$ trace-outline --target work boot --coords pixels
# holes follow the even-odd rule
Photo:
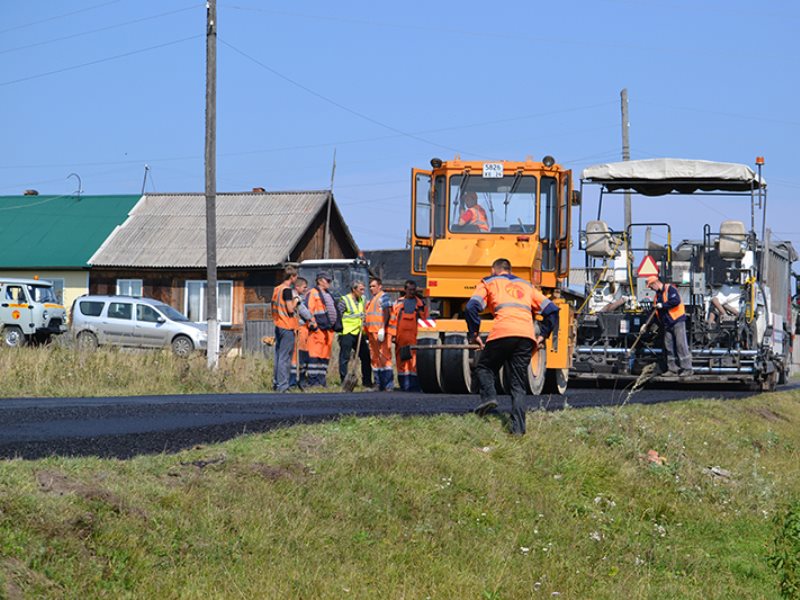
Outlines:
[[[475,414],[481,417],[485,416],[486,414],[497,407],[498,403],[494,400],[489,400],[482,403],[476,407],[473,411]]]
[[[678,371],[678,376],[681,377],[686,377],[691,376],[694,374],[693,369],[680,369],[682,370]]]

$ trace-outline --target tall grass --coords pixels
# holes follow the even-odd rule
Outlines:
[[[128,461],[57,458],[0,462],[0,595],[24,597],[291,598],[723,598],[777,598],[788,574],[773,572],[769,559],[789,549],[776,517],[799,498],[800,394],[793,392],[733,401],[699,401],[660,405],[529,414],[529,434],[520,439],[507,436],[498,420],[463,416],[353,419],[284,429],[172,455],[142,457]],[[665,460],[648,460],[649,449]]]
[[[213,392],[264,392],[272,389],[272,361],[262,357],[222,357],[217,371],[207,370],[205,356],[197,353],[188,359],[177,358],[168,351],[132,351],[102,348],[91,352],[53,345],[46,347],[29,347],[0,351],[0,397],[93,396],[122,395],[173,394]]]

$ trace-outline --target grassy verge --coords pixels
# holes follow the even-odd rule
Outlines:
[[[663,405],[529,414],[529,435],[519,440],[505,435],[498,420],[462,417],[351,419],[248,436],[175,455],[149,456],[127,461],[58,458],[0,463],[0,592],[9,597],[314,598],[521,598],[561,596],[567,598],[778,598],[779,578],[768,562],[785,508],[799,497],[800,395],[793,391],[725,402],[695,401]],[[663,464],[646,459],[650,449],[666,459]]]

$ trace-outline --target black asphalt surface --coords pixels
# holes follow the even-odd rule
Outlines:
[[[0,458],[18,458],[32,459],[55,455],[129,458],[137,455],[177,451],[197,445],[223,441],[245,433],[261,432],[292,424],[324,421],[344,416],[464,414],[470,412],[478,402],[478,396],[463,396],[365,392],[353,393],[224,394],[87,398],[0,398]],[[567,404],[573,408],[617,405],[625,401],[627,394],[623,389],[569,388],[565,396],[527,397],[529,409],[559,410]],[[720,388],[690,389],[675,387],[641,390],[629,399],[630,403],[651,404],[694,398],[725,399],[746,397],[758,393]],[[499,411],[509,411],[509,397],[499,397]],[[796,383],[780,389],[799,389],[800,385]]]

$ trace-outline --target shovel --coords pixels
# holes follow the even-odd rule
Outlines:
[[[363,326],[359,331],[359,332],[356,346],[348,361],[347,372],[343,381],[342,382],[342,389],[346,392],[352,392],[357,384],[360,367],[361,342],[363,329]]]

